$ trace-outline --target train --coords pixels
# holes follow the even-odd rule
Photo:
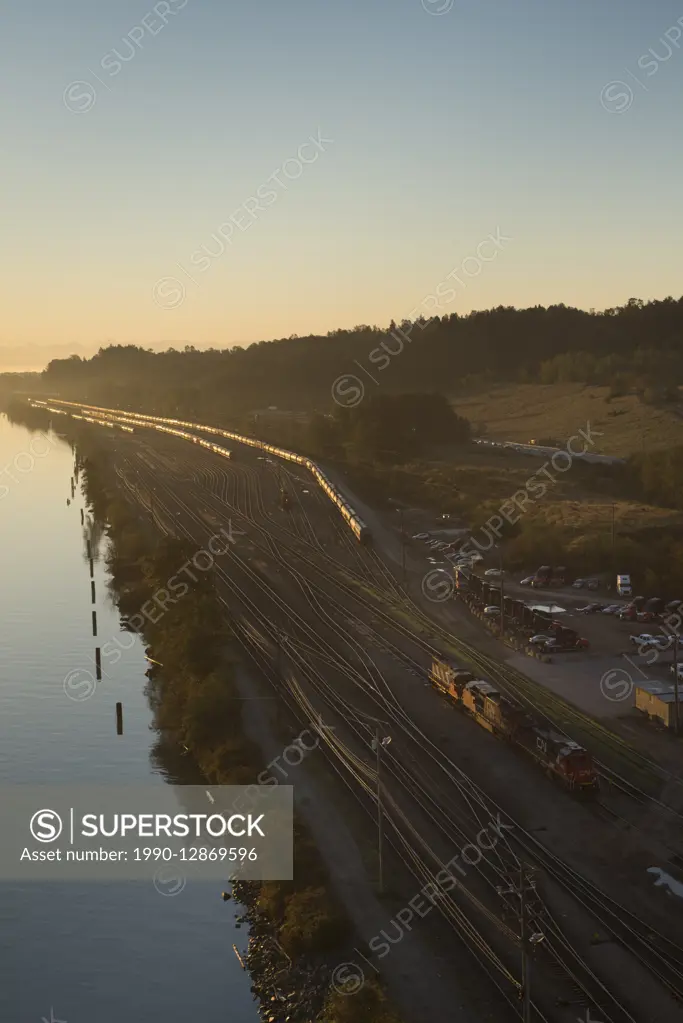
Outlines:
[[[429,679],[437,689],[454,701],[480,725],[496,736],[503,738],[532,756],[537,763],[569,790],[587,794],[598,790],[598,778],[591,756],[585,748],[537,720],[535,716],[511,697],[503,693],[488,681],[478,678],[468,671],[457,667],[446,660],[433,658]]]
[[[125,413],[120,410],[84,405],[59,399],[50,399],[56,403],[103,413],[115,414],[123,418],[123,422],[140,426],[142,421],[152,424],[169,424],[173,426],[186,427],[224,437],[258,449],[282,459],[300,464],[310,471],[316,482],[336,506],[357,540],[362,544],[370,544],[372,540],[371,532],[368,526],[315,462],[303,455],[265,443],[254,438],[202,424],[168,418],[135,413]],[[165,428],[164,432],[173,434],[200,444],[221,454],[226,450],[179,430]],[[155,425],[158,430],[163,428]]]

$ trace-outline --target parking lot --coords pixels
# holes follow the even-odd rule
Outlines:
[[[553,653],[549,664],[516,652],[507,655],[507,662],[598,719],[639,715],[634,707],[635,689],[643,681],[673,682],[673,648],[665,641],[666,632],[663,620],[656,618],[648,622],[627,621],[604,612],[583,613],[580,609],[594,603],[626,607],[631,601],[572,587],[533,589],[506,575],[503,580],[504,595],[523,600],[531,606],[552,608],[552,618],[574,630],[589,642],[588,648],[564,653]],[[632,642],[631,637],[643,634],[659,636],[665,649],[645,648]],[[501,580],[494,576],[486,579],[498,586]]]

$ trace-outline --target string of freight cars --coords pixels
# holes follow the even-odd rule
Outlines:
[[[52,398],[52,403],[74,407],[95,412],[129,417],[126,421],[131,422],[135,419],[153,423],[163,423],[186,427],[222,436],[242,444],[260,449],[279,458],[302,465],[310,471],[316,482],[337,507],[358,541],[362,543],[368,543],[372,540],[369,528],[317,464],[310,459],[297,453],[268,444],[254,438],[202,424],[184,421],[166,417],[157,417],[139,413],[127,413],[123,410],[99,407]],[[179,433],[178,435],[193,439],[190,435]],[[34,400],[36,404],[47,405],[47,402],[38,402]]]

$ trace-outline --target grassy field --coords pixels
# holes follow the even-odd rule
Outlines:
[[[567,500],[563,501],[543,500],[534,508],[530,508],[528,514],[529,518],[550,525],[580,529],[598,533],[611,531],[612,515],[612,507],[614,507],[615,528],[622,534],[642,529],[679,527],[683,526],[683,514],[676,511],[645,504],[622,500],[608,501],[600,497],[587,495],[580,501]]]
[[[521,442],[550,437],[565,441],[588,423],[601,434],[592,450],[599,453],[625,457],[632,453],[683,444],[683,419],[667,408],[646,405],[634,394],[608,400],[608,388],[579,384],[520,384],[496,388],[487,393],[453,400],[456,411],[471,421],[476,429],[481,423],[486,425],[486,436],[493,440],[509,440]]]
[[[541,459],[474,446],[453,446],[442,449],[429,460],[383,469],[377,467],[361,475],[354,473],[354,486],[368,502],[380,508],[379,496],[389,494],[410,508],[405,527],[415,531],[434,528],[440,514],[450,513],[449,527],[477,526],[498,512],[501,505],[525,488],[528,480],[543,464]],[[609,480],[601,481],[602,467],[577,465],[564,475],[555,474],[545,496],[526,504],[521,519],[525,527],[551,527],[562,532],[568,543],[572,537],[611,536],[613,515],[616,535],[624,537],[646,530],[675,530],[677,534],[683,527],[683,512],[617,496]]]

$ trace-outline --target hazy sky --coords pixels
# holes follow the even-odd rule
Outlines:
[[[0,53],[3,218],[0,245],[2,312],[0,345],[174,342],[224,345],[400,318],[415,309],[454,271],[435,311],[462,311],[494,305],[564,302],[589,308],[681,293],[681,222],[683,6],[680,1],[512,0],[150,0],[63,0],[3,1]],[[508,240],[496,247],[483,241],[498,231]]]

